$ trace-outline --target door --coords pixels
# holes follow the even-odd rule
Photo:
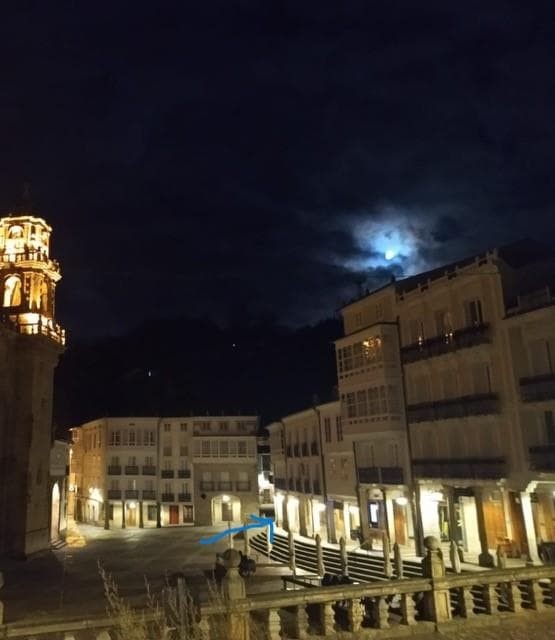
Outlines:
[[[521,554],[522,553],[528,554],[528,547],[522,510],[519,497],[512,491],[509,493],[510,513],[513,532],[513,540]]]
[[[394,501],[393,504],[394,526],[395,536],[395,541],[400,545],[406,545],[406,512],[405,514],[406,507],[398,504]]]
[[[232,503],[230,502],[222,502],[222,521],[226,521],[228,522],[233,521],[233,516]]]
[[[179,509],[178,505],[170,505],[169,508],[169,523],[170,525],[174,525],[179,524]]]
[[[136,526],[136,508],[132,508],[128,505],[126,505],[127,523],[128,526]]]

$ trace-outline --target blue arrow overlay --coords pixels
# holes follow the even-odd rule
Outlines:
[[[250,529],[265,527],[269,527],[269,540],[272,545],[274,542],[274,522],[271,518],[258,516],[252,514],[248,517],[254,522],[242,526],[228,529],[208,538],[204,538],[200,540],[200,544],[206,545],[208,544],[212,544],[229,535]]]

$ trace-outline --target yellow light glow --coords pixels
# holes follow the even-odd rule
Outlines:
[[[230,496],[226,495],[222,495],[222,499],[221,497],[222,502],[227,503],[230,501]]]

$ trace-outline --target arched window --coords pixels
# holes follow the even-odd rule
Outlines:
[[[22,288],[21,283],[21,279],[15,275],[11,275],[4,281],[3,302],[3,307],[15,307],[20,305],[22,301],[21,296],[21,292]]]

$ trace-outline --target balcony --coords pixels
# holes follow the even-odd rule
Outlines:
[[[312,442],[310,446],[311,455],[316,456],[319,454],[317,442]]]
[[[169,479],[170,478],[174,478],[174,470],[164,469],[162,470],[161,471],[161,478]]]
[[[200,484],[200,489],[204,491],[214,491],[215,489],[215,483],[212,481],[201,481]]]
[[[321,494],[321,489],[319,481],[313,481],[313,494]]]
[[[125,467],[125,475],[138,475],[139,471],[139,467],[135,465],[128,465],[126,466]]]
[[[144,465],[142,468],[142,475],[146,475],[155,476],[156,474],[156,467],[152,465]]]
[[[138,500],[139,496],[139,491],[134,489],[128,489],[126,490],[125,491],[125,498],[127,499],[134,500]]]
[[[109,465],[108,468],[108,475],[121,475],[122,471],[122,467],[119,465]]]
[[[413,461],[413,472],[416,477],[425,478],[454,478],[477,479],[499,479],[505,477],[506,473],[505,462],[504,458],[494,457],[496,458],[433,459],[421,459]]]
[[[307,443],[303,443],[301,447],[302,455],[303,457],[307,457],[309,455],[308,451],[309,451]]]
[[[552,373],[533,377],[520,378],[520,394],[523,402],[538,402],[555,399],[555,374]]]
[[[404,484],[404,472],[402,467],[358,467],[358,479],[359,483],[368,484],[383,484],[400,485]]]
[[[191,470],[189,469],[179,469],[178,472],[178,478],[191,478]]]
[[[161,500],[163,502],[174,502],[175,493],[162,493]]]
[[[555,444],[549,444],[547,445],[542,445],[534,446],[529,448],[529,453],[530,469],[537,471],[549,471],[547,472],[555,471]]]
[[[295,444],[293,448],[293,451],[294,457],[300,457],[300,448],[298,444]]]
[[[403,364],[407,364],[429,358],[490,342],[490,335],[489,326],[486,322],[479,325],[466,327],[446,335],[440,335],[415,343],[407,345],[401,348],[401,359]]]
[[[117,489],[109,489],[107,493],[107,495],[108,499],[117,500],[121,499],[122,495],[122,494],[121,490]]]
[[[236,490],[239,491],[250,491],[251,489],[251,485],[250,481],[237,481],[236,484]]]
[[[191,493],[179,493],[178,496],[178,502],[188,502],[188,503],[192,502],[192,497]]]
[[[499,413],[500,411],[498,394],[494,393],[481,394],[412,405],[407,406],[407,419],[409,423],[414,423],[482,415],[487,415]]]
[[[156,492],[153,490],[143,490],[142,493],[142,499],[145,500],[155,500],[156,498]]]
[[[274,481],[274,485],[276,489],[285,490],[286,490],[286,482],[285,478],[278,478],[276,477]]]
[[[231,481],[219,481],[218,484],[218,490],[221,491],[231,491],[233,486]]]

